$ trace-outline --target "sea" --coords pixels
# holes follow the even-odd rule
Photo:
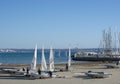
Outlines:
[[[0,52],[0,64],[31,64],[34,54],[34,49],[1,49]],[[54,60],[55,64],[63,63],[67,63],[68,61],[68,53],[69,53],[68,49],[53,49],[54,53]],[[96,48],[92,48],[88,49],[71,49],[71,56],[73,55],[77,52],[81,51],[94,52],[98,52],[98,49]],[[42,51],[43,50],[39,49],[37,51],[37,64],[41,64]],[[50,51],[49,49],[45,49],[44,51],[46,62],[49,63],[49,59]],[[72,62],[74,62],[73,59]]]

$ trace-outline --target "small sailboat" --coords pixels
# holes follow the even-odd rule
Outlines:
[[[44,53],[44,47],[42,50],[42,55],[41,68],[42,71],[47,71],[47,66]]]
[[[36,74],[36,69],[37,57],[37,45],[36,45],[33,58],[32,61],[30,68],[29,73],[25,74],[31,76],[35,76]]]
[[[87,71],[89,72],[85,72],[85,73],[88,77],[95,78],[106,78],[111,76],[112,74],[101,72],[97,72]]]
[[[17,73],[22,74],[26,76],[30,75],[29,76],[36,74],[35,70],[36,72],[36,68],[37,56],[37,44],[34,51],[34,54],[31,65],[30,66],[30,70],[27,71],[29,72],[21,70],[17,71]]]
[[[28,76],[34,76],[36,73],[36,68],[37,56],[37,45],[36,45],[33,58],[32,61],[30,68],[31,69],[27,72],[28,71],[24,71],[21,69],[18,71],[16,71],[16,74],[22,74],[26,76],[30,75]]]
[[[35,71],[36,69],[37,56],[37,45],[36,45],[34,53],[34,55],[30,68],[30,70]]]
[[[110,63],[103,66],[106,66],[108,68],[120,68],[120,63],[118,62],[120,62],[119,60],[116,64]]]
[[[44,53],[44,47],[42,50],[42,57],[41,66],[41,70],[42,72],[40,76],[42,78],[49,78],[49,74],[45,71],[49,71],[47,70],[47,66]]]
[[[54,71],[54,56],[53,51],[51,46],[50,52],[49,65],[51,73],[52,72]]]
[[[68,70],[71,70],[71,51],[69,47],[69,51],[68,60]]]

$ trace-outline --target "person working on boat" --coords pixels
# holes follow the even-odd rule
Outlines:
[[[38,74],[41,74],[41,71],[39,67],[38,72]]]
[[[47,72],[49,73],[50,78],[52,78],[52,71]]]

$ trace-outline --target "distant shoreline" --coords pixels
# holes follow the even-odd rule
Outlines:
[[[32,52],[34,51],[34,48],[32,49],[33,48],[29,49],[17,49],[11,48],[8,48],[4,49],[0,49],[0,53],[18,53],[19,51],[19,53]],[[71,48],[72,51],[82,51],[80,50],[85,51],[94,50],[94,51],[99,49],[101,48]],[[68,51],[68,48],[62,48],[64,49],[60,48],[54,48],[53,50],[57,52],[60,51]],[[51,49],[47,49],[46,47],[45,51],[49,51]],[[39,50],[38,48],[38,51],[42,51],[41,47]]]

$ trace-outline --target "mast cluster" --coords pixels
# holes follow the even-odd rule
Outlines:
[[[111,33],[111,28],[107,29],[109,30],[103,30],[103,34],[102,38],[103,36],[102,42],[103,50],[103,54],[107,55],[111,55],[116,54],[114,55],[119,54],[120,54],[120,31],[119,34],[117,30],[117,32],[113,32],[113,30]]]

